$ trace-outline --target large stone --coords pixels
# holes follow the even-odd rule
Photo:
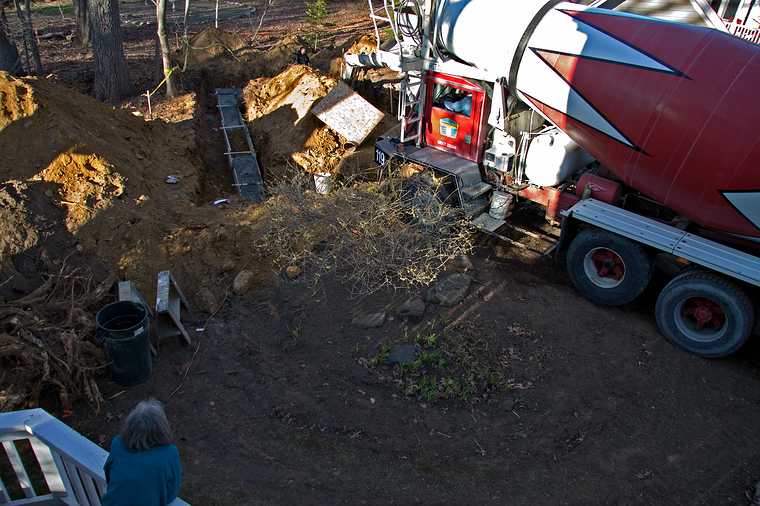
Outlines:
[[[475,268],[471,258],[467,255],[459,255],[455,260],[455,265],[457,269],[463,272],[473,271]]]
[[[472,278],[466,274],[460,273],[453,273],[441,279],[432,287],[428,291],[428,301],[447,307],[452,307],[460,303],[467,295],[471,286]]]
[[[212,291],[207,287],[203,287],[196,293],[195,301],[196,307],[203,311],[208,313],[212,313],[216,311],[218,307],[219,302]]]
[[[411,298],[404,302],[398,309],[397,314],[404,318],[421,318],[424,314],[426,310],[426,303],[419,296],[414,298]]]
[[[750,503],[751,506],[760,506],[760,482],[758,482],[755,486],[753,491],[754,493],[752,499]]]
[[[296,265],[292,265],[287,267],[285,272],[288,279],[293,280],[300,276],[301,272],[302,272],[300,267]]]
[[[387,361],[388,364],[400,364],[402,365],[414,362],[419,354],[420,350],[419,346],[415,344],[401,344],[397,345],[393,345],[388,356]]]
[[[247,270],[243,270],[237,274],[233,282],[233,293],[237,295],[243,295],[247,293],[251,288],[253,284],[255,275],[252,271]]]
[[[359,315],[353,318],[352,325],[364,328],[374,328],[381,327],[385,322],[386,317],[386,313],[382,312],[378,313],[365,314]]]

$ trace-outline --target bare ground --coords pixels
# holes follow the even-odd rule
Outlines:
[[[348,289],[329,276],[315,295],[304,276],[292,281],[272,271],[248,297],[229,296],[218,314],[197,311],[186,318],[193,335],[192,347],[165,342],[149,384],[126,390],[103,378],[99,385],[106,400],[99,413],[80,403],[66,421],[104,447],[118,429],[119,421],[138,400],[152,395],[164,401],[175,429],[185,471],[182,497],[197,505],[276,504],[747,504],[745,492],[760,476],[760,440],[756,421],[760,412],[760,347],[753,342],[734,359],[703,361],[674,348],[660,337],[652,319],[652,293],[631,308],[611,309],[597,308],[571,291],[558,265],[483,239],[474,260],[475,285],[466,301],[450,310],[430,305],[423,319],[412,323],[395,318],[376,330],[350,325],[355,313],[393,310],[411,294],[387,291],[363,300],[350,300]],[[385,343],[408,341],[435,332],[444,343],[477,342],[473,352],[501,365],[503,388],[463,401],[407,395],[394,382],[391,368],[368,365]],[[155,84],[151,27],[138,25],[151,17],[151,9],[141,2],[123,3],[124,16],[134,22],[126,28],[127,53],[140,90]],[[43,40],[43,61],[59,78],[87,93],[91,86],[89,51],[72,49],[65,40]],[[195,90],[200,94],[194,122],[180,112],[195,106],[177,104],[178,117],[190,137],[195,125],[199,153],[206,165],[224,167],[210,127],[214,120],[207,90]],[[255,44],[265,47],[303,24],[301,2],[280,2]],[[364,2],[337,4],[333,12],[336,33],[350,26],[367,27]],[[216,196],[227,183],[219,171],[201,178],[196,197],[201,204]],[[223,8],[224,27],[251,30],[245,5]],[[70,27],[54,12],[35,18],[41,33]],[[193,31],[208,21],[213,3],[201,2]]]
[[[349,324],[355,312],[389,309],[403,300],[404,294],[385,293],[363,301],[348,301],[345,288],[329,280],[316,297],[303,283],[274,277],[271,285],[249,297],[233,298],[186,350],[178,344],[164,347],[151,383],[125,392],[106,404],[105,417],[80,414],[75,425],[96,440],[106,440],[116,432],[116,422],[136,401],[150,395],[166,400],[185,464],[184,498],[201,504],[744,504],[744,491],[760,474],[760,439],[755,428],[760,406],[759,348],[753,344],[736,358],[719,362],[701,360],[672,347],[659,336],[645,306],[610,310],[596,307],[575,295],[552,265],[493,257],[493,244],[484,244],[475,264],[477,284],[465,303],[450,310],[430,306],[423,321],[411,325],[397,319],[379,329],[363,330]],[[474,332],[503,363],[512,385],[500,394],[463,402],[407,396],[372,368],[363,361],[374,356],[380,343],[434,329],[451,342]],[[119,386],[103,386],[106,398],[121,393]]]

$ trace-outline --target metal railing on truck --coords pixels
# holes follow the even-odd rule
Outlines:
[[[727,22],[726,25],[729,32],[733,35],[740,38],[747,40],[756,44],[760,44],[760,28],[750,28],[743,24],[735,22]]]
[[[108,456],[107,452],[42,409],[31,409],[0,414],[0,439],[11,466],[17,485],[24,497],[12,499],[0,475],[0,504],[9,506],[36,505],[101,506],[100,498],[106,492],[106,481],[103,466]],[[28,441],[42,477],[36,480],[37,469],[28,469],[25,465],[16,443]],[[187,502],[177,499],[169,506],[189,506]],[[45,482],[47,489],[46,493],[41,493],[41,479]]]

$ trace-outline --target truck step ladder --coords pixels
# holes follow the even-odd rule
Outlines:
[[[239,104],[240,90],[231,88],[218,88],[216,93],[221,120],[220,129],[223,133],[226,149],[225,154],[233,174],[234,182],[233,186],[237,189],[241,196],[253,202],[262,202],[264,198],[264,188],[261,173],[254,146],[247,126],[240,111]],[[237,150],[233,149],[231,138],[244,139],[247,149]]]
[[[373,0],[368,0],[370,15],[374,28],[378,50],[381,50],[382,41],[380,35],[381,24],[389,24],[396,42],[394,50],[399,56],[401,70],[405,75],[401,83],[398,118],[401,123],[400,139],[402,143],[414,142],[417,147],[423,146],[424,122],[424,110],[427,97],[425,74],[428,65],[433,55],[434,47],[429,38],[425,37],[421,44],[411,34],[409,28],[405,31],[399,27],[398,14],[395,0],[384,0],[381,7],[374,7]],[[423,0],[422,5],[422,22],[427,28],[431,23],[433,7],[435,2],[431,0]],[[429,33],[426,29],[422,33]]]

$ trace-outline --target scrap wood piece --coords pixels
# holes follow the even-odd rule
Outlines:
[[[384,118],[384,113],[379,110],[353,90],[348,85],[341,81],[333,90],[320,101],[312,107],[312,112],[323,122],[342,136],[349,142],[358,146],[368,137]]]
[[[118,301],[128,301],[140,304],[145,307],[148,314],[151,319],[154,319],[153,311],[133,281],[126,280],[128,281],[122,281],[118,283]],[[157,349],[152,341],[150,345],[152,355],[157,357]]]
[[[159,340],[166,337],[181,336],[184,342],[190,346],[191,340],[187,331],[181,321],[181,310],[183,306],[188,311],[189,305],[181,290],[169,271],[161,271],[158,275],[157,284],[156,307],[155,311],[156,315],[157,333]]]
[[[148,304],[141,293],[137,288],[134,282],[129,280],[125,281],[118,282],[118,301],[130,301],[144,306],[152,318],[153,314],[152,309]]]

